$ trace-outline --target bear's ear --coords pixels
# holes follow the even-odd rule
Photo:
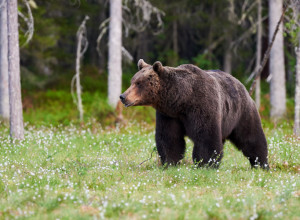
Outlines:
[[[156,61],[153,65],[153,70],[159,74],[163,72],[164,70],[164,68],[161,62],[160,61]]]
[[[143,61],[145,60],[141,59],[138,61],[138,69],[140,70],[146,66],[148,66],[150,65],[145,62]]]

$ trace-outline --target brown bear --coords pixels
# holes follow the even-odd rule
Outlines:
[[[152,66],[146,63],[141,59],[138,63],[139,70],[133,77],[131,81],[131,85],[120,97],[121,101],[126,107],[133,106],[153,106],[156,110],[156,132],[155,136],[157,148],[162,164],[177,164],[184,156],[186,146],[184,138],[186,135],[194,142],[193,155],[193,161],[200,166],[209,166],[218,167],[223,154],[223,146],[226,139],[229,139],[249,160],[252,167],[260,166],[265,169],[268,169],[268,155],[267,142],[262,128],[259,114],[254,103],[243,84],[235,78],[229,74],[218,70],[203,70],[194,65],[189,64],[181,65],[175,68],[171,67],[163,66],[161,62],[157,61]]]

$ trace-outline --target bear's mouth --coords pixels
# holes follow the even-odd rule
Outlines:
[[[127,104],[128,103],[124,103],[125,107],[129,107],[134,105],[137,101],[136,99],[135,101]]]

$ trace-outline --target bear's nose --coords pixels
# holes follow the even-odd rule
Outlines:
[[[121,94],[120,97],[121,102],[123,103],[125,99],[125,95],[123,94]]]

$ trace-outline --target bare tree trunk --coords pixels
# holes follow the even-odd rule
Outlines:
[[[261,61],[261,56],[262,42],[261,37],[262,39],[262,17],[261,15],[262,11],[262,7],[261,0],[257,0],[258,8],[258,15],[257,32],[257,36],[256,55],[256,72],[259,70]],[[257,79],[256,83],[255,102],[258,109],[260,108],[260,95],[261,97],[260,81],[261,77],[259,76]]]
[[[10,111],[10,136],[14,139],[23,139],[24,137],[23,117],[22,106],[21,94],[20,73],[20,67],[19,44],[18,19],[18,9],[17,0],[7,0],[7,12],[8,18],[7,22],[8,38],[8,61],[9,83],[9,89]]]
[[[109,103],[112,107],[116,108],[117,104],[119,100],[119,95],[121,94],[122,78],[122,0],[110,0],[110,12],[109,35],[109,51],[108,56],[109,54],[108,63],[108,99]]]
[[[81,96],[81,91],[80,74],[80,70],[81,50],[82,35],[81,33],[78,37],[77,53],[76,58],[76,85],[77,101],[77,105],[79,112],[79,118],[81,122],[83,119],[83,108]]]
[[[9,91],[8,72],[8,53],[7,48],[8,44],[7,39],[7,13],[6,0],[4,0],[2,8],[0,8],[0,116],[3,120],[8,122],[9,120]]]
[[[81,95],[82,93],[80,79],[80,66],[81,60],[88,47],[87,33],[86,28],[86,22],[89,18],[90,17],[86,16],[85,17],[78,29],[77,34],[77,43],[76,62],[76,73],[72,79],[71,86],[71,92],[73,99],[74,102],[77,106],[79,113],[79,117],[80,121],[83,121],[83,112],[84,114],[83,108]],[[76,82],[76,90],[77,98],[75,97],[74,92],[74,79]]]
[[[271,106],[271,110],[270,114],[273,119],[278,119],[284,116],[286,109],[286,98],[285,75],[284,51],[283,44],[283,25],[281,22],[278,33],[273,45],[270,55],[270,66],[271,81],[270,90]],[[269,0],[269,41],[271,41],[276,28],[277,23],[282,13],[283,7],[282,9],[283,4],[282,0]]]
[[[299,44],[297,48],[296,49],[296,58],[297,62],[296,67],[296,83],[295,100],[295,110],[294,127],[294,134],[298,136],[300,135],[300,36],[299,39]]]

